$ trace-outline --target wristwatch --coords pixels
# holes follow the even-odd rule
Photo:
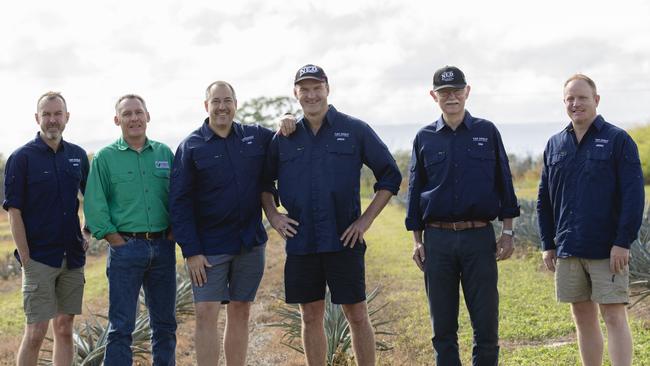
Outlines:
[[[515,233],[514,230],[510,229],[512,230],[505,229],[503,230],[502,231],[502,235],[506,235],[509,236],[514,237]]]

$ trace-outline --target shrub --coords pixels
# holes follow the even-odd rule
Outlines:
[[[351,335],[349,325],[346,319],[341,305],[331,303],[331,296],[328,290],[325,299],[325,310],[324,323],[327,342],[327,364],[330,366],[351,364],[352,360],[351,349]],[[302,321],[299,306],[295,304],[282,305],[275,313],[281,317],[281,322],[269,324],[268,326],[281,328],[284,332],[280,343],[304,355],[304,350],[300,341]],[[368,309],[371,324],[375,331],[375,335],[395,335],[391,331],[382,329],[391,321],[383,321],[378,319],[380,311],[386,307],[388,302],[378,306],[374,306],[374,301],[379,292],[379,288],[375,288],[367,297]],[[391,345],[377,338],[375,346],[378,351],[386,351],[392,349]]]

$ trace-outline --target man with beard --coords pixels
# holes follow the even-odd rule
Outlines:
[[[79,191],[84,192],[89,168],[86,152],[81,148],[62,139],[62,134],[70,117],[64,97],[60,93],[48,92],[38,98],[35,119],[40,128],[36,138],[15,151],[8,159],[5,171],[5,198],[2,207],[8,211],[11,232],[17,248],[15,255],[22,265],[23,301],[26,320],[25,331],[17,356],[17,365],[36,365],[40,348],[52,318],[54,339],[53,360],[56,365],[71,365],[73,353],[72,329],[75,314],[81,314],[84,280],[85,251],[88,237],[86,233],[82,236],[78,214],[79,203],[77,197]]]
[[[132,93],[119,98],[115,106],[114,123],[121,128],[122,135],[118,140],[99,151],[93,159],[89,176],[84,211],[88,226],[96,239],[105,239],[110,244],[107,263],[107,273],[109,284],[109,332],[104,361],[105,366],[120,366],[133,364],[131,346],[140,289],[143,288],[152,331],[151,340],[154,365],[174,365],[176,340],[175,297],[176,293],[175,250],[168,213],[168,201],[169,179],[173,156],[171,150],[165,145],[147,138],[146,131],[150,116],[143,98]]]

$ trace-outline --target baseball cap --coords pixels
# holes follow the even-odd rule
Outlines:
[[[458,68],[454,66],[446,66],[439,69],[434,73],[433,80],[433,92],[441,89],[448,88],[462,89],[467,85],[464,73]]]
[[[324,71],[321,67],[311,64],[307,64],[299,69],[296,73],[294,83],[294,85],[303,80],[308,79],[312,79],[327,83],[328,79]]]

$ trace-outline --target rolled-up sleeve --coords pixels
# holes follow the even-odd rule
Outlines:
[[[278,170],[279,148],[279,140],[281,137],[278,133],[272,136],[266,150],[266,156],[263,169],[262,178],[262,183],[261,187],[263,192],[267,192],[273,194],[276,200],[276,204],[278,203],[275,182],[278,178]]]
[[[537,205],[538,224],[539,228],[541,244],[544,251],[549,250],[556,249],[555,236],[555,225],[553,212],[553,208],[551,203],[548,178],[547,151],[546,149],[543,156],[543,164],[538,192]]]
[[[645,200],[643,176],[637,146],[628,134],[622,141],[618,160],[617,173],[619,180],[617,185],[618,195],[620,198],[620,216],[617,225],[615,240],[613,244],[620,247],[629,248],[632,242],[636,240],[642,221]]]
[[[520,216],[520,210],[514,188],[508,159],[502,139],[499,132],[495,129],[494,133],[496,142],[498,163],[496,165],[496,182],[501,204],[499,214],[499,220],[516,217]]]
[[[99,239],[103,239],[106,235],[117,232],[117,228],[111,220],[110,212],[108,204],[108,199],[110,192],[110,172],[107,165],[102,160],[101,153],[97,153],[92,161],[85,190],[84,203],[84,213],[86,220],[86,224],[95,238]]]
[[[423,185],[423,179],[426,178],[423,169],[423,164],[419,155],[418,140],[417,135],[414,140],[409,169],[409,181],[407,199],[407,212],[405,222],[406,229],[410,231],[419,231],[424,230],[424,224],[420,207],[420,197]]]
[[[362,133],[363,139],[363,161],[372,171],[377,181],[374,185],[374,191],[383,190],[389,191],[394,195],[398,194],[402,178],[401,174],[393,157],[386,146],[375,132],[365,122],[362,127],[366,130]]]
[[[5,165],[4,180],[4,192],[5,196],[3,202],[3,207],[6,211],[10,208],[23,209],[25,191],[26,181],[26,156],[21,154],[15,154],[10,156]]]
[[[173,168],[170,180],[169,205],[170,213],[170,219],[175,239],[181,248],[182,253],[185,258],[201,254],[203,254],[203,249],[197,232],[193,192],[195,192],[195,180],[196,174],[191,152],[186,143],[181,143],[176,152],[172,166]]]

